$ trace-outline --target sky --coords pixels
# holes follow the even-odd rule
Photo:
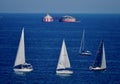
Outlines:
[[[0,13],[120,13],[120,0],[0,0]]]

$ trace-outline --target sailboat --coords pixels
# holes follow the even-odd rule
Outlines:
[[[23,27],[22,32],[20,40],[18,49],[15,62],[14,65],[13,69],[14,68],[13,70],[16,72],[29,72],[33,70],[32,65],[25,62],[25,50],[24,37],[24,29]]]
[[[95,62],[94,62],[93,66],[90,66],[89,69],[92,70],[105,70],[106,68],[106,60],[105,51],[103,39],[100,43],[100,45],[97,53]]]
[[[85,47],[85,38],[84,40],[85,34],[85,30],[83,30],[83,32],[81,42],[80,50],[79,51],[80,55],[89,56],[91,55],[91,52],[87,50],[86,52]]]
[[[59,74],[73,74],[73,70],[72,72],[69,68],[71,68],[71,67],[68,55],[66,47],[65,41],[63,40],[60,54],[57,67],[56,69],[56,73]],[[69,69],[69,70],[68,71],[68,69]]]

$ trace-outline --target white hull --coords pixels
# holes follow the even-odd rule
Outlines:
[[[92,54],[89,52],[84,52],[80,53],[80,55],[90,56]]]
[[[34,69],[23,68],[25,69],[14,69],[15,72],[29,72],[33,70]]]
[[[56,71],[57,74],[73,74],[73,71],[67,70],[59,70],[61,71]]]
[[[91,65],[89,68],[91,70],[99,71],[101,70],[105,70],[106,68],[97,67],[93,68]]]

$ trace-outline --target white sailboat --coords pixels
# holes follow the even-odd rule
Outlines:
[[[63,39],[61,50],[59,59],[58,64],[56,69],[56,73],[59,74],[72,74],[74,72],[72,71],[67,69],[71,68],[70,62],[68,56],[67,49],[66,48],[65,41]]]
[[[80,55],[89,56],[91,55],[91,52],[87,50],[86,52],[85,47],[85,38],[84,40],[85,34],[85,30],[83,30],[83,32],[81,42],[80,50],[79,51]]]
[[[15,62],[14,65],[13,69],[14,68],[13,70],[19,72],[29,72],[33,70],[32,65],[25,62],[25,50],[24,37],[24,29],[23,27],[21,36],[18,49]]]
[[[97,54],[96,59],[92,67],[91,65],[89,68],[91,70],[105,70],[106,68],[106,60],[105,51],[104,44],[103,40],[102,40],[99,47]]]

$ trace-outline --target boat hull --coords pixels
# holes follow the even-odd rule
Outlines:
[[[99,71],[106,70],[106,68],[96,67],[94,67],[90,66],[89,68],[90,70]]]
[[[30,72],[34,69],[22,68],[24,69],[12,69],[16,72]]]
[[[73,71],[67,70],[60,70],[55,72],[58,74],[73,74]]]
[[[91,56],[91,54],[87,53],[80,53],[80,55],[87,56]]]
[[[85,51],[87,52],[81,52],[80,55],[87,56],[91,56],[92,55],[90,51],[89,52]]]

